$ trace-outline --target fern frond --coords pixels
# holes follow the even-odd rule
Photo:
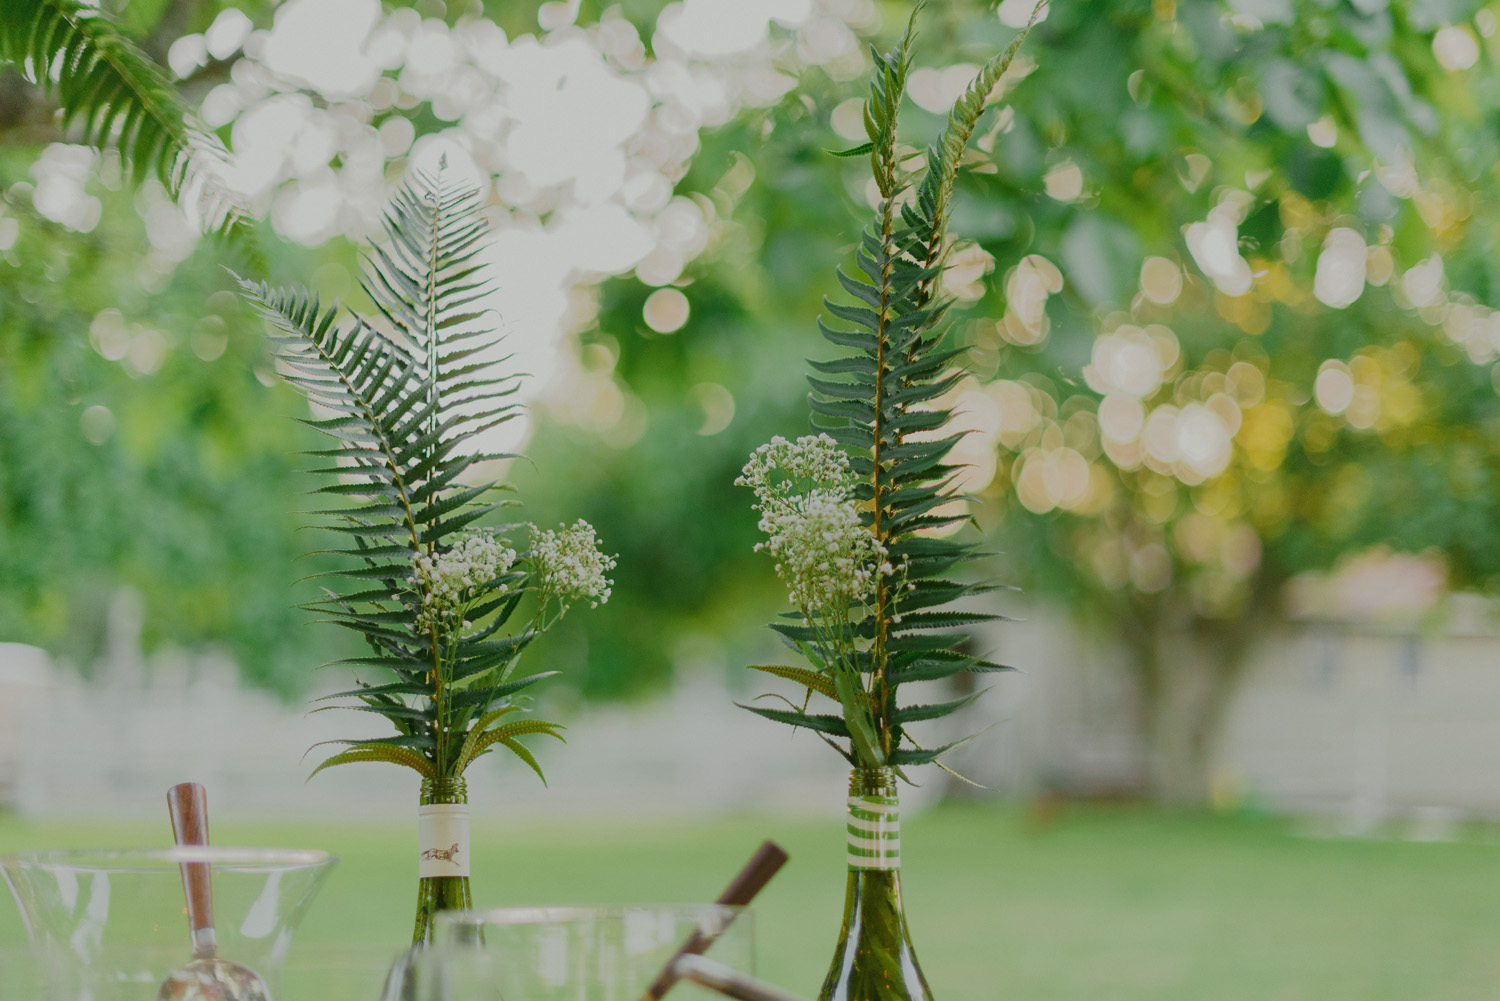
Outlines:
[[[780,710],[738,703],[742,708],[770,720],[839,737],[849,738],[850,734],[844,717],[826,714],[811,714],[797,710]]]
[[[486,713],[471,727],[459,751],[458,760],[461,764],[465,764],[474,757],[477,751],[477,744],[485,730],[507,714],[520,711],[520,707],[515,705],[506,705]]]
[[[967,706],[985,693],[988,689],[983,689],[956,699],[941,703],[908,706],[897,710],[893,715],[892,720],[897,726],[912,722],[936,719],[953,713]]]
[[[546,787],[547,782],[544,772],[530,749],[514,738],[506,737],[498,741],[509,749],[515,756],[532,769]]]
[[[835,278],[849,301],[823,300],[832,322],[817,321],[822,338],[845,353],[833,359],[813,361],[808,402],[813,425],[847,450],[863,521],[896,571],[875,576],[873,599],[843,635],[858,640],[853,650],[822,651],[816,621],[772,625],[788,644],[813,660],[817,670],[757,667],[832,697],[842,710],[838,716],[747,706],[762,717],[849,741],[840,753],[866,767],[928,763],[956,744],[928,750],[906,745],[905,723],[950,716],[978,696],[900,707],[897,694],[903,684],[944,679],[958,673],[1002,669],[958,652],[968,635],[961,629],[1000,617],[951,607],[953,602],[994,590],[987,585],[956,582],[945,575],[976,557],[973,546],[929,534],[967,520],[967,514],[946,512],[957,499],[956,467],[945,461],[963,435],[949,431],[953,414],[941,402],[959,385],[961,349],[944,349],[942,325],[949,304],[936,294],[947,248],[951,197],[958,168],[991,91],[1014,59],[1031,26],[981,69],[974,83],[953,107],[943,134],[925,158],[925,171],[912,198],[897,152],[897,126],[911,59],[919,1],[902,38],[890,53],[874,52],[870,92],[863,111],[868,143],[844,154],[868,153],[881,200],[855,251],[856,272],[835,269]]]
[[[832,680],[824,673],[791,666],[771,665],[751,665],[751,669],[755,670],[791,681],[837,702],[838,696]]]
[[[17,64],[42,90],[54,93],[63,111],[63,125],[78,124],[83,142],[98,147],[113,143],[130,166],[136,184],[153,173],[176,201],[194,195],[210,229],[226,230],[238,225],[242,212],[212,179],[227,153],[212,134],[198,125],[160,69],[96,7],[74,0],[6,0],[0,7],[0,59]]]
[[[565,740],[559,731],[564,728],[559,724],[533,719],[527,719],[509,723],[494,729],[482,732],[474,743],[468,756],[460,759],[456,766],[460,772],[475,758],[485,753],[497,742],[513,750],[520,745],[516,738],[526,735],[543,734],[561,741]],[[545,778],[532,757],[528,762],[543,780],[545,785]]]
[[[307,606],[364,638],[372,655],[341,662],[351,667],[385,669],[395,680],[340,691],[327,707],[381,714],[399,736],[354,746],[319,767],[365,760],[423,759],[431,776],[453,777],[498,743],[536,769],[535,757],[515,738],[535,732],[560,737],[558,725],[530,719],[501,724],[502,717],[525,709],[510,698],[555,671],[512,680],[508,675],[538,631],[531,626],[509,636],[501,633],[526,589],[526,574],[512,570],[481,584],[464,613],[473,625],[447,631],[424,614],[414,561],[441,556],[454,544],[454,536],[501,506],[491,482],[469,482],[468,472],[489,457],[480,450],[478,436],[515,416],[515,375],[498,372],[494,337],[473,304],[486,288],[479,256],[486,231],[476,190],[453,185],[443,164],[435,174],[418,173],[398,189],[383,220],[387,239],[366,256],[362,280],[379,316],[344,316],[304,290],[279,290],[241,278],[241,291],[269,324],[285,377],[320,411],[303,422],[332,439],[336,447],[311,453],[325,482],[312,492],[333,505],[311,513],[345,541],[331,552],[345,558],[336,569],[312,576],[344,582]]]
[[[331,756],[316,767],[309,775],[309,779],[325,769],[344,764],[371,762],[382,762],[396,764],[413,769],[424,778],[435,778],[435,772],[430,762],[420,754],[403,747],[373,743],[361,743],[349,750]]]
[[[967,656],[954,650],[937,650],[933,651],[913,651],[892,657],[892,677],[896,684],[947,679],[961,673],[982,673],[1008,671],[1012,669],[983,659]]]
[[[951,109],[947,124],[936,145],[928,149],[927,170],[916,200],[916,207],[920,214],[919,231],[929,252],[921,261],[934,274],[923,283],[921,300],[933,298],[936,277],[946,246],[946,236],[951,207],[951,198],[960,162],[986,106],[988,97],[1010,66],[1050,0],[1039,0],[1025,26],[1007,48],[986,62],[968,88]]]

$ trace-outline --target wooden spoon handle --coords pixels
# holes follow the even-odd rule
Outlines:
[[[786,852],[772,841],[766,840],[718,898],[715,903],[722,906],[743,906],[748,904],[764,887],[788,859]],[[675,962],[683,956],[701,954],[714,942],[727,926],[727,922],[715,928],[700,927],[693,932],[642,995],[641,1001],[659,1001],[681,977]]]
[[[210,865],[205,862],[185,862],[180,865],[195,955],[212,955],[216,948],[212,903],[211,874]],[[206,846],[210,843],[205,789],[197,783],[182,783],[169,789],[167,797],[175,841],[179,847]]]
[[[682,955],[673,962],[674,970],[680,978],[692,981],[738,1001],[806,1001],[806,999],[739,972],[730,967],[699,955]]]
[[[764,887],[788,859],[787,853],[774,842],[767,840],[762,844],[749,862],[734,878],[717,900],[717,904],[727,906],[743,906],[748,904]]]

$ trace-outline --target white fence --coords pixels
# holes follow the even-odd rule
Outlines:
[[[168,683],[124,684],[115,679],[86,685],[66,671],[50,670],[42,685],[0,682],[0,791],[25,814],[149,814],[161,811],[164,791],[178,781],[195,780],[210,788],[216,811],[268,815],[388,815],[415,802],[417,776],[394,766],[348,766],[305,780],[313,765],[337,747],[321,747],[302,757],[314,743],[358,734],[380,735],[381,720],[336,712],[313,714],[237,684],[229,664],[203,659]],[[807,734],[790,734],[735,707],[720,685],[691,680],[660,700],[637,706],[591,708],[567,720],[566,744],[539,737],[529,740],[547,772],[550,789],[510,755],[490,754],[469,770],[470,797],[476,809],[569,812],[715,811],[778,804],[793,809],[840,809],[845,773],[837,759]],[[34,662],[30,648],[0,647],[0,666],[24,650]],[[20,672],[0,667],[0,679]]]
[[[1500,818],[1500,635],[1489,622],[1487,605],[1440,632],[1427,632],[1361,623],[1312,622],[1290,625],[1268,636],[1254,650],[1225,725],[1212,768],[1215,784],[1232,797],[1280,811],[1338,815],[1353,829],[1367,829],[1389,817],[1437,818],[1467,816]],[[1025,622],[1005,624],[992,635],[1000,658],[1023,669],[984,712],[1000,723],[998,740],[960,754],[959,763],[990,785],[1022,792],[1048,786],[1103,791],[1139,788],[1145,760],[1122,651],[1084,635],[1054,614],[1040,612]]]
[[[170,784],[191,778],[209,785],[218,811],[272,815],[387,815],[411,804],[416,777],[392,767],[351,766],[304,781],[321,748],[302,759],[316,742],[380,730],[373,716],[364,730],[350,713],[312,713],[239,685],[232,665],[214,657],[167,657],[145,668],[125,623],[99,676],[87,685],[33,648],[0,644],[0,800],[30,814],[154,814]],[[1390,816],[1500,816],[1500,637],[1479,628],[1431,635],[1384,634],[1364,628],[1311,623],[1270,636],[1255,652],[1224,731],[1214,768],[1220,787],[1273,809],[1339,815],[1353,828],[1367,828]],[[720,670],[691,673],[666,697],[646,704],[563,709],[569,743],[538,742],[551,789],[517,761],[494,754],[470,770],[471,798],[479,809],[561,813],[594,811],[838,810],[846,769],[813,735],[769,724],[735,707]],[[1042,614],[994,632],[996,655],[1022,670],[992,680],[996,689],[938,732],[922,734],[924,744],[990,728],[951,758],[958,770],[1001,793],[1024,794],[1047,787],[1103,791],[1139,788],[1144,757],[1120,653],[1083,636],[1058,617]],[[924,786],[906,797],[917,808],[954,783],[929,770]]]

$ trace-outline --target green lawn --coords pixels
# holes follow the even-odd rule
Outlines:
[[[1001,998],[1024,1001],[1469,1001],[1500,996],[1500,849],[1477,841],[1429,844],[1300,837],[1289,822],[1156,813],[1136,808],[1076,808],[1042,827],[1014,809],[954,807],[906,819],[903,840],[907,905],[920,958],[940,1001]],[[793,859],[757,902],[759,970],[766,978],[811,996],[819,984],[836,935],[843,889],[842,828],[837,822],[746,816],[732,819],[625,823],[606,842],[597,824],[475,822],[475,898],[480,905],[686,901],[711,898],[763,836],[780,840]],[[215,825],[216,842],[324,848],[343,857],[297,939],[288,980],[291,1001],[372,1000],[379,968],[409,934],[414,878],[411,824],[264,823],[224,820]],[[45,846],[76,847],[159,842],[160,824],[32,822],[0,819],[0,852]],[[16,946],[21,935],[16,917],[0,911],[0,943]]]

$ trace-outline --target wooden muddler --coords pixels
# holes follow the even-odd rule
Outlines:
[[[214,929],[210,865],[206,862],[184,862],[180,864],[195,958],[213,957],[216,952],[216,935]],[[172,786],[167,795],[175,842],[179,846],[208,846],[209,838],[206,793],[203,786],[190,782]]]
[[[734,878],[714,903],[723,906],[745,906],[752,900],[786,862],[788,857],[784,850],[768,839],[759,848],[751,859]],[[703,953],[729,924],[727,920],[715,929],[697,928],[677,951],[643,994],[640,1001],[659,1001],[681,977],[677,969],[677,962],[683,955],[695,955]]]
[[[738,1001],[807,1001],[803,998],[741,973],[732,968],[702,956],[693,954],[678,957],[673,964],[680,978],[692,981]]]

